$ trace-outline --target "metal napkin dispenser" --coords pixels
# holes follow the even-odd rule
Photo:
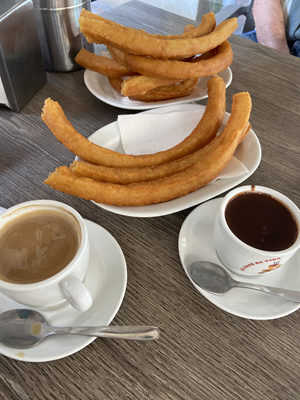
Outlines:
[[[47,81],[39,40],[36,24],[32,0],[0,0],[0,104],[5,105],[14,111],[19,112]]]

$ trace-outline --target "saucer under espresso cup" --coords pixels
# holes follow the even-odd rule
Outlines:
[[[50,200],[37,200],[19,204],[7,210],[0,215],[0,292],[11,299],[26,306],[47,310],[58,308],[68,302],[77,310],[82,312],[88,310],[93,302],[91,295],[83,283],[89,264],[89,241],[86,223],[77,211],[64,203]]]
[[[299,233],[300,219],[300,210],[291,200],[279,192],[269,188],[258,186],[243,186],[230,191],[223,200],[217,213],[214,226],[214,245],[218,255],[223,264],[234,273],[251,276],[260,275],[274,271],[286,263],[296,252],[300,247],[300,237]]]

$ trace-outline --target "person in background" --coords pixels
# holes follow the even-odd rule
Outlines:
[[[241,36],[278,50],[282,52],[291,54],[300,57],[300,0],[254,0],[253,10],[253,16],[256,30],[242,34]]]

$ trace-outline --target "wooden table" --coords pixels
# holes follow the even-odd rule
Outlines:
[[[19,114],[4,108],[0,108],[0,194],[0,206],[7,208],[24,201],[46,198],[65,202],[79,211],[83,217],[100,225],[113,235],[120,245],[127,261],[128,283],[124,300],[112,324],[142,324],[159,326],[162,338],[155,342],[130,342],[98,339],[80,351],[65,358],[49,362],[27,363],[0,355],[0,399],[154,399],[193,399],[197,400],[226,399],[299,399],[299,362],[300,356],[299,335],[300,313],[295,312],[283,318],[263,321],[243,319],[221,310],[212,304],[195,289],[184,272],[178,255],[178,233],[191,208],[171,215],[153,218],[132,218],[108,212],[90,202],[57,192],[44,185],[43,181],[57,166],[70,164],[74,156],[54,138],[42,121],[40,115],[44,100],[49,97],[59,102],[70,120],[86,138],[99,128],[115,121],[119,113],[131,113],[127,110],[115,108],[100,101],[87,90],[83,80],[83,70],[70,73],[47,73],[48,82]],[[299,137],[300,115],[300,60],[238,37],[230,38],[234,54],[232,66],[233,80],[227,91],[227,111],[230,112],[232,94],[241,91],[249,91],[253,101],[251,122],[262,146],[262,159],[257,171],[244,183],[269,186],[284,193],[300,207],[300,152]],[[185,25],[192,21],[135,1],[114,9],[105,15],[118,22],[164,33],[180,33]]]

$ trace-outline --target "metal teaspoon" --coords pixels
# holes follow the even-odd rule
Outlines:
[[[24,349],[32,347],[44,340],[47,336],[54,335],[71,334],[87,336],[94,336],[104,338],[132,340],[155,340],[159,338],[160,334],[158,328],[149,326],[115,326],[93,327],[53,327],[48,325],[43,315],[33,310],[25,309],[8,310],[0,315],[0,342],[10,347]]]
[[[188,273],[192,280],[201,288],[213,294],[222,294],[235,287],[257,290],[269,294],[294,301],[300,302],[300,292],[281,288],[277,288],[245,282],[240,282],[233,279],[223,267],[214,263],[206,261],[199,261],[191,264],[188,269]]]

